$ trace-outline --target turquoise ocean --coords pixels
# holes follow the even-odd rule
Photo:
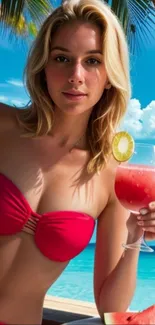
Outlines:
[[[80,300],[94,302],[93,287],[93,271],[94,263],[95,243],[90,243],[84,251],[71,261],[63,273],[53,286],[48,290],[47,294],[55,296]],[[130,307],[131,310],[142,310],[155,303],[155,288],[154,284],[155,278],[155,252],[151,253],[147,253],[141,252],[139,260],[137,276],[137,281],[136,290],[132,301]]]

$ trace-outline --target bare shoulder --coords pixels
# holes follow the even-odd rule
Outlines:
[[[107,202],[98,218],[99,223],[97,223],[101,225],[102,230],[107,228],[108,230],[112,223],[116,226],[118,221],[118,215],[119,217],[119,225],[121,230],[121,223],[122,225],[122,229],[124,229],[129,213],[121,204],[118,199],[116,195],[115,188],[115,183],[117,168],[120,164],[112,157],[111,156],[110,160],[105,169],[107,194],[108,200],[107,198]]]
[[[115,189],[114,191],[115,184],[116,170],[117,172],[118,162],[112,157],[114,156],[111,156],[108,162],[106,167],[102,169],[100,177],[101,177],[101,182],[104,189],[106,185],[106,188],[108,196],[108,203],[114,200],[115,198]]]
[[[15,127],[17,123],[16,120],[17,109],[16,108],[3,103],[0,103],[0,132],[3,132],[9,130],[11,128]]]

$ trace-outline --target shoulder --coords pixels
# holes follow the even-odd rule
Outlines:
[[[115,197],[115,189],[114,191],[115,185],[115,180],[117,168],[119,164],[118,163],[114,158],[115,157],[111,156],[105,168],[103,168],[100,175],[103,188],[104,186],[104,189],[106,185],[106,188],[108,196],[108,202],[113,200]]]
[[[109,219],[118,221],[118,214],[119,216],[119,220],[120,222],[121,218],[122,215],[122,219],[125,220],[125,216],[127,217],[129,216],[129,212],[122,206],[118,199],[116,195],[115,188],[115,182],[117,170],[117,168],[119,165],[119,163],[112,157],[111,157],[107,166],[105,169],[103,176],[104,186],[106,185],[107,193],[107,202],[103,209],[101,215],[100,213],[99,220],[107,219],[104,217],[107,216],[108,220],[110,215],[112,217]],[[105,181],[105,177],[106,179],[106,184]]]
[[[116,172],[118,164],[113,158],[111,156],[106,166],[102,168],[100,172],[95,174],[95,179],[97,183],[97,197],[96,199],[98,203],[98,214],[97,212],[98,220],[102,219],[101,218],[101,215],[105,214],[106,210],[111,206],[112,206],[114,201],[116,201],[115,190],[115,180]]]
[[[17,109],[16,108],[3,103],[0,103],[0,132],[7,131],[10,129],[14,128],[17,124],[16,117],[17,113]]]
[[[3,103],[0,103],[0,117],[1,119],[5,119],[11,117],[12,117],[16,114],[14,113],[18,110],[16,108]]]

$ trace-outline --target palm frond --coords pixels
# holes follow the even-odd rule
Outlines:
[[[44,20],[52,11],[52,6],[49,0],[27,0],[27,9],[32,20],[33,21],[37,23],[41,24]]]
[[[1,29],[1,33],[3,33],[5,29],[10,30],[10,36],[12,37],[14,33],[18,36],[26,37],[31,36],[36,36],[38,29],[40,25],[50,13],[52,9],[51,5],[50,0],[1,0],[0,9],[0,17]]]
[[[5,21],[9,18],[15,18],[17,24],[20,17],[20,15],[23,14],[24,10],[27,10],[35,22],[39,22],[47,17],[50,12],[52,8],[52,7],[49,0],[1,0],[1,17],[0,17],[3,22],[3,20]]]
[[[18,0],[2,0],[1,3],[1,14],[0,19],[5,22],[9,20],[10,19],[15,19],[15,20],[17,24],[23,11],[24,6],[25,2],[24,0],[16,1]]]
[[[154,37],[155,33],[155,0],[105,0],[105,2],[111,6],[111,8],[117,16],[121,22],[128,39],[129,44],[131,53],[139,52],[144,47],[151,43]]]

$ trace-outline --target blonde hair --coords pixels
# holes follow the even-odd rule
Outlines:
[[[29,92],[32,104],[28,107],[18,112],[18,120],[20,124],[24,128],[24,132],[23,136],[31,137],[35,137],[48,134],[51,130],[54,118],[53,103],[48,93],[45,80],[44,69],[49,59],[51,39],[54,33],[64,24],[71,21],[79,21],[92,23],[97,25],[101,30],[103,37],[103,56],[108,79],[111,84],[111,89],[105,89],[101,98],[93,110],[88,123],[87,134],[91,156],[87,166],[88,172],[95,172],[101,170],[102,167],[106,165],[111,152],[111,143],[112,137],[121,119],[126,111],[131,92],[130,86],[129,67],[128,48],[123,30],[117,18],[108,6],[104,3],[98,0],[69,0],[63,2],[61,6],[55,9],[43,24],[35,40],[29,55],[25,72],[27,88]]]

